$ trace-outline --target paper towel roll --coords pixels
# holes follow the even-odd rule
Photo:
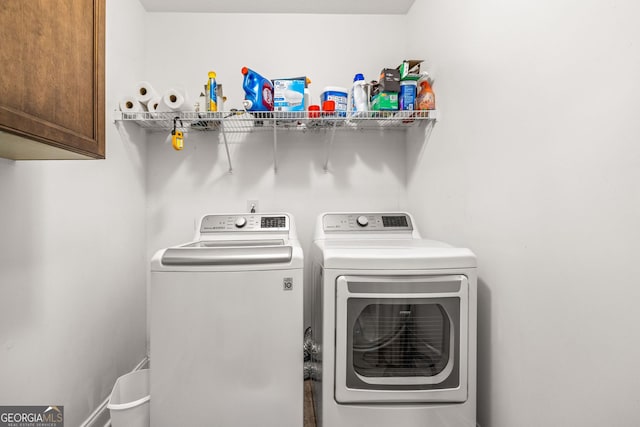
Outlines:
[[[147,110],[150,112],[155,112],[157,111],[163,97],[157,96],[148,101],[147,106]]]
[[[124,112],[138,112],[143,111],[143,106],[134,97],[128,96],[121,99],[119,106],[120,110]]]
[[[153,88],[150,83],[145,81],[141,81],[136,84],[136,93],[135,98],[142,104],[146,106],[149,101],[154,98],[158,96],[158,94]]]
[[[192,109],[192,105],[189,104],[187,97],[185,93],[177,89],[169,89],[163,94],[162,99],[157,109],[158,112],[183,111],[188,111]]]

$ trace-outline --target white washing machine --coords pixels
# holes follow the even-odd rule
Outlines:
[[[470,250],[421,238],[410,215],[406,213],[325,213],[318,218],[312,252],[313,276],[312,290],[313,392],[318,427],[385,427],[393,425],[408,427],[476,427],[476,323],[477,289],[476,258]]]
[[[241,214],[207,215],[202,218],[194,242],[161,250],[154,255],[151,264],[150,305],[150,360],[151,426],[156,427],[197,426],[207,427],[252,426],[278,427],[303,425],[303,254],[297,239],[293,218],[285,213],[271,214]]]

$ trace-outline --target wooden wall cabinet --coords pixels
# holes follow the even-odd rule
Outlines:
[[[99,159],[105,157],[105,59],[105,0],[1,0],[0,5],[0,157],[18,160],[35,159]]]

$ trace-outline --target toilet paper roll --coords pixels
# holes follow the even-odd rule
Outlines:
[[[145,81],[141,81],[136,84],[136,91],[135,98],[142,104],[146,106],[149,101],[156,97],[160,95],[155,91],[150,83]]]
[[[155,112],[157,111],[163,97],[157,96],[148,101],[147,106],[147,110],[150,112]]]
[[[182,91],[173,88],[166,91],[163,95],[160,103],[156,111],[161,112],[165,112],[188,111],[192,109],[192,105],[188,102],[186,94]]]
[[[121,99],[119,106],[120,110],[124,112],[139,112],[144,111],[142,104],[134,98],[136,97],[128,96]]]

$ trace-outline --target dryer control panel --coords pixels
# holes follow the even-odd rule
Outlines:
[[[347,214],[327,214],[323,216],[323,228],[325,232],[342,231],[347,231],[351,232],[356,231],[412,231],[413,229],[410,216],[403,213],[349,213]]]
[[[250,214],[243,215],[240,214],[236,215],[208,215],[203,218],[200,225],[200,233],[233,232],[271,232],[276,231],[278,232],[289,231],[290,224],[288,216],[279,214],[272,215]]]

